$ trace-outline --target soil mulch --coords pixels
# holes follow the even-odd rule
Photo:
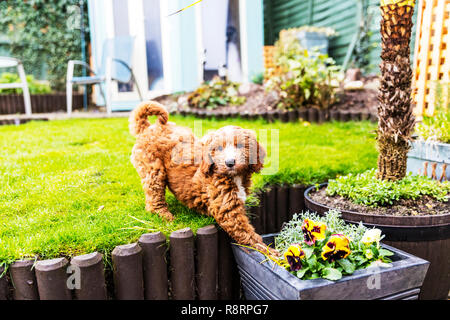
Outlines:
[[[343,90],[339,95],[339,102],[332,106],[329,110],[334,110],[354,112],[365,112],[376,115],[378,103],[377,96],[378,77],[368,77],[363,79],[364,84],[364,88],[357,90]],[[214,113],[219,113],[223,111],[242,114],[247,113],[252,114],[256,114],[273,110],[276,108],[277,96],[275,93],[267,92],[263,86],[256,84],[250,83],[241,85],[239,91],[240,95],[247,98],[244,104],[237,106],[232,105],[220,106],[214,109]],[[187,93],[161,96],[154,99],[164,105],[172,112],[187,110],[191,111],[206,110],[204,109],[189,108],[187,104],[187,98],[191,92]]]
[[[378,215],[407,216],[437,215],[442,214],[448,214],[450,210],[450,205],[449,201],[443,202],[437,200],[429,196],[423,196],[417,200],[407,199],[401,199],[391,206],[381,207],[370,207],[354,203],[347,199],[341,196],[327,196],[325,187],[316,192],[310,193],[310,197],[315,201],[326,206],[344,210],[367,214]]]

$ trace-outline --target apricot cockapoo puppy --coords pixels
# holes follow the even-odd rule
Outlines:
[[[169,114],[162,105],[153,101],[140,104],[130,115],[130,131],[137,139],[132,151],[131,161],[137,170],[142,182],[145,195],[146,210],[156,213],[168,220],[174,219],[165,200],[166,186],[174,194],[177,199],[190,208],[202,214],[213,216],[219,225],[238,243],[255,247],[264,245],[261,236],[256,233],[247,216],[244,205],[251,183],[251,175],[262,170],[265,151],[258,143],[254,132],[235,126],[227,126],[206,135],[201,140],[196,138],[190,129],[178,126],[168,121]],[[156,123],[149,125],[148,116],[158,115]]]

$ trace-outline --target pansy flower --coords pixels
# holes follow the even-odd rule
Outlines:
[[[378,245],[381,239],[381,230],[379,229],[368,229],[364,234],[361,240],[364,244],[369,245],[373,243],[377,243],[377,245]]]
[[[305,243],[311,246],[315,244],[316,240],[323,240],[325,237],[326,224],[325,224],[321,222],[316,222],[312,220],[306,218],[303,223],[302,228],[302,230],[304,234]]]
[[[333,234],[329,239],[325,246],[322,249],[322,253],[321,255],[324,260],[328,260],[333,261],[345,258],[351,253],[349,246],[350,241],[345,235],[339,234]]]
[[[287,250],[284,254],[284,258],[287,262],[289,264],[291,272],[292,271],[297,271],[301,269],[302,267],[301,261],[305,256],[305,254],[300,245],[301,244],[292,244]]]

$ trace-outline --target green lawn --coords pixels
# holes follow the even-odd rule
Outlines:
[[[71,256],[96,251],[108,254],[116,245],[134,242],[143,233],[158,229],[167,235],[172,231],[189,226],[194,230],[214,222],[211,218],[202,217],[188,210],[168,194],[168,201],[172,211],[176,213],[176,220],[169,223],[144,210],[144,197],[139,178],[129,159],[134,140],[129,134],[127,119],[102,119],[41,122],[33,122],[19,126],[0,126],[0,263],[8,264],[19,258],[38,256],[43,259],[64,255]],[[216,129],[228,124],[234,124],[253,129],[279,129],[279,172],[272,175],[260,174],[254,177],[256,188],[268,183],[300,183],[307,184],[324,181],[337,175],[352,172],[361,172],[376,165],[376,152],[373,132],[376,126],[368,122],[330,123],[321,125],[285,124],[268,124],[261,121],[235,120],[203,121],[203,130]],[[183,118],[174,116],[170,119],[180,125],[193,127],[195,119],[191,117]]]

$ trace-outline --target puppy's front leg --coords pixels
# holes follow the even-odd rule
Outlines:
[[[261,236],[256,233],[254,228],[251,224],[246,214],[244,206],[240,200],[232,194],[228,194],[226,197],[220,196],[211,201],[209,208],[210,214],[212,214],[216,221],[221,227],[225,231],[234,239],[237,243],[254,247],[266,247],[263,243]]]

